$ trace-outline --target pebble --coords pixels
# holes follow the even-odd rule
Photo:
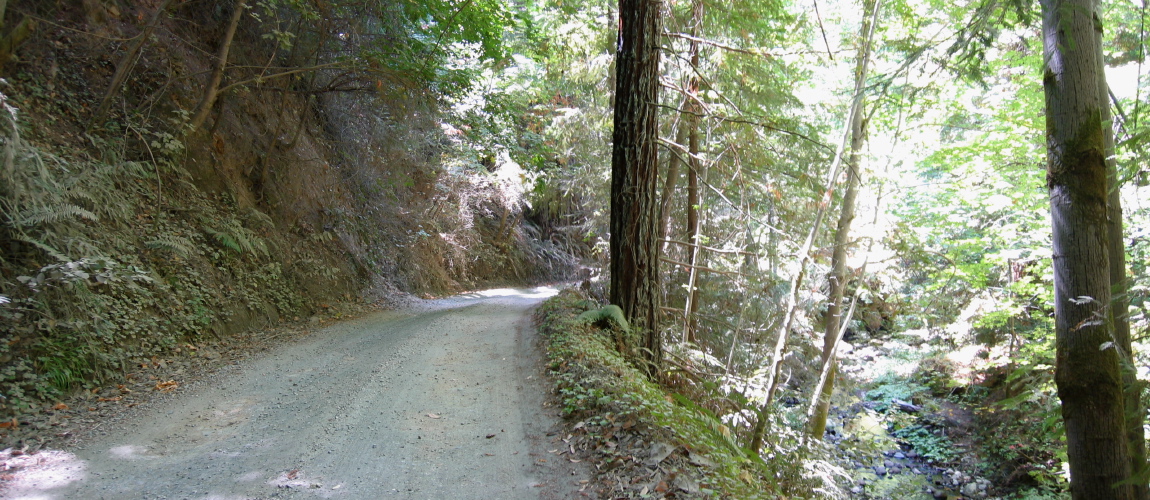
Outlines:
[[[898,459],[902,459],[906,458],[906,455],[904,453],[900,452],[895,452],[893,455],[894,458]]]
[[[886,475],[888,469],[884,466],[876,466],[874,469],[876,474],[880,476]]]

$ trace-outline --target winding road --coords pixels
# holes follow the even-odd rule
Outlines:
[[[540,347],[529,315],[532,308],[556,291],[546,287],[527,290],[500,289],[426,302],[416,309],[376,313],[330,326],[301,339],[280,346],[182,394],[77,449],[53,451],[42,466],[11,483],[4,497],[35,499],[184,499],[316,498],[513,499],[578,497],[578,485],[587,475],[579,466],[547,451],[560,436],[556,408],[546,406],[548,386],[543,376]]]

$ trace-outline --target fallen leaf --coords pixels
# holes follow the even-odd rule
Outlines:
[[[94,407],[87,407],[88,411],[97,411],[98,409]]]
[[[12,429],[18,428],[19,425],[17,420],[14,417],[11,421],[0,422],[0,428],[14,428]]]
[[[486,434],[486,439],[490,439],[496,436],[496,434],[488,434],[487,436]]]
[[[67,405],[63,403],[58,403],[52,408],[55,410],[65,410],[69,409],[68,405]]]
[[[640,492],[640,496],[643,496],[647,494],[649,490],[647,486],[644,486]]]
[[[577,459],[569,459],[570,462],[574,463],[578,463],[582,461],[583,460]]]
[[[103,402],[116,402],[121,400],[123,396],[118,396],[116,397],[108,398],[104,397],[100,397],[99,396],[98,401]]]
[[[157,382],[154,389],[163,392],[170,392],[174,390],[178,387],[178,383],[172,380]]]
[[[657,486],[656,486],[654,491],[659,493],[663,493],[668,491],[669,487],[668,484],[664,481],[660,481]]]
[[[490,453],[486,453],[483,455],[488,456],[495,456],[494,454]]]
[[[429,413],[426,415],[430,418],[435,419],[440,419],[441,417],[440,415],[433,413]]]

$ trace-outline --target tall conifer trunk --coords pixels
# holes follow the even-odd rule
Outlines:
[[[1110,240],[1108,221],[1108,189],[1103,120],[1105,89],[1099,89],[1102,51],[1096,32],[1102,28],[1094,0],[1042,0],[1047,137],[1048,183],[1053,229],[1053,262],[1055,291],[1056,367],[1055,377],[1066,430],[1073,499],[1134,499],[1132,486],[1114,486],[1131,475],[1124,409],[1125,402],[1119,352],[1111,319]]]
[[[659,68],[662,1],[658,0],[619,0],[620,21],[616,60],[616,88],[613,137],[610,237],[611,302],[619,306],[643,339],[642,350],[649,374],[657,376],[662,358],[662,341],[657,320],[660,306],[659,261],[660,214],[657,157]]]
[[[689,240],[693,245],[688,247],[689,256],[688,261],[690,266],[685,311],[684,342],[696,342],[697,314],[699,308],[698,293],[698,268],[702,242],[699,212],[701,203],[699,179],[701,164],[697,157],[700,150],[699,139],[699,125],[702,108],[699,104],[699,54],[700,48],[698,40],[704,12],[702,0],[695,0],[692,9],[692,36],[689,52],[693,72],[688,85],[689,100],[687,122],[689,127],[688,140],[689,156],[687,218],[687,228]]]

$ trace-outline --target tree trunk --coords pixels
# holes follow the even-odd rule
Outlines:
[[[199,104],[190,125],[190,132],[194,132],[200,128],[206,120],[216,100],[226,66],[231,45],[240,20],[245,9],[246,0],[236,0],[233,13],[223,39],[219,48],[212,74]]]
[[[1123,388],[1125,393],[1124,404],[1126,427],[1132,474],[1137,474],[1146,468],[1146,447],[1144,427],[1144,416],[1145,408],[1142,403],[1143,386],[1138,380],[1131,343],[1128,313],[1130,280],[1126,271],[1126,259],[1123,229],[1123,215],[1115,154],[1114,132],[1108,87],[1102,58],[1098,58],[1099,65],[1096,72],[1103,129],[1103,145],[1105,154],[1108,197],[1108,237],[1109,275],[1111,286],[1111,319],[1114,330],[1114,340],[1120,349]],[[1144,480],[1132,486],[1135,498],[1139,500],[1150,500],[1150,489]],[[1099,28],[1095,33],[1095,42],[1100,48],[1102,43],[1102,32]],[[1100,6],[1095,5],[1096,12],[1101,12]]]
[[[119,62],[110,84],[98,107],[90,119],[87,128],[91,129],[103,117],[111,103],[112,99],[120,89],[136,63],[140,52],[149,39],[173,0],[165,0],[156,10],[148,24],[132,43]]]
[[[620,25],[616,59],[616,88],[613,137],[610,237],[611,302],[621,308],[633,327],[643,338],[643,356],[648,374],[657,377],[662,363],[662,340],[657,321],[660,303],[659,270],[659,223],[657,142],[658,138],[659,43],[662,1],[658,0],[619,0]]]
[[[703,20],[703,3],[699,0],[693,2],[693,19],[692,34],[694,38],[690,43],[689,53],[693,72],[688,84],[689,99],[687,122],[689,128],[688,139],[689,164],[688,181],[687,225],[688,235],[693,246],[688,247],[689,257],[687,261],[691,266],[688,280],[687,299],[685,310],[684,341],[690,343],[696,342],[698,301],[697,270],[702,245],[699,212],[701,203],[699,185],[699,174],[702,167],[698,159],[699,148],[699,117],[702,111],[698,101],[699,87],[699,53],[700,49],[698,39],[701,24]]]
[[[679,168],[682,162],[680,154],[673,153],[669,155],[666,178],[661,197],[661,219],[662,235],[663,239],[670,239],[672,235],[671,226],[670,209],[671,203],[679,175]],[[683,119],[680,123],[676,134],[675,143],[680,145],[687,141],[688,128],[685,113]],[[665,254],[668,243],[663,243],[663,254]]]
[[[0,71],[11,58],[14,53],[31,35],[37,26],[36,20],[30,16],[25,16],[22,20],[5,35],[0,38]],[[7,0],[0,0],[0,28],[7,25],[3,22],[6,12],[7,4]]]
[[[1053,260],[1055,295],[1056,365],[1055,377],[1067,436],[1072,498],[1078,499],[1134,499],[1133,487],[1114,485],[1130,477],[1131,467],[1127,437],[1119,346],[1115,346],[1110,315],[1111,306],[1107,178],[1102,113],[1108,103],[1102,99],[1104,90],[1098,88],[1102,54],[1096,31],[1102,27],[1093,0],[1042,0],[1044,53],[1044,85],[1046,106],[1048,181],[1053,230]]]
[[[824,433],[837,371],[837,363],[833,355],[842,322],[850,319],[841,317],[844,292],[848,280],[846,263],[851,227],[855,214],[856,199],[861,181],[859,168],[861,152],[866,140],[866,124],[863,118],[862,94],[867,77],[874,27],[876,23],[879,9],[878,2],[868,1],[864,3],[864,20],[860,32],[860,42],[855,71],[854,99],[859,103],[850,108],[850,125],[851,135],[850,154],[846,166],[846,185],[835,235],[831,269],[828,275],[830,289],[828,307],[825,317],[824,343],[821,358],[826,376],[813,414],[808,423],[808,433],[810,437],[821,440]]]

